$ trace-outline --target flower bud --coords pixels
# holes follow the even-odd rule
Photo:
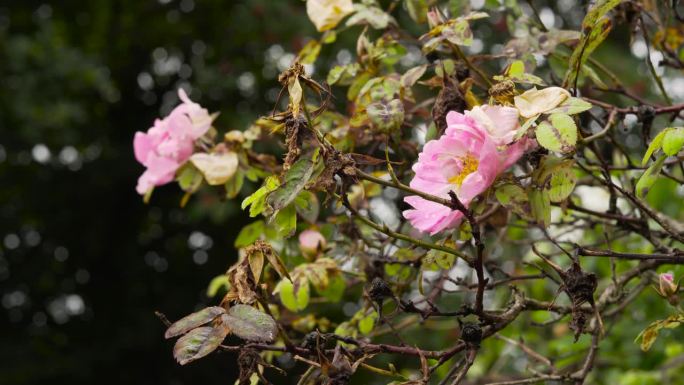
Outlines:
[[[674,275],[671,273],[663,273],[659,275],[659,288],[658,292],[663,298],[667,299],[670,304],[674,306],[678,305],[679,299],[677,294],[679,289],[679,284],[675,284],[674,279]]]
[[[302,232],[299,236],[299,246],[301,251],[305,257],[310,258],[316,257],[326,246],[326,241],[322,234],[318,231],[309,229]]]

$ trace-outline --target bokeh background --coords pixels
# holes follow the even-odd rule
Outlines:
[[[136,0],[52,1],[9,0],[0,2],[0,282],[2,306],[0,312],[0,384],[68,383],[73,384],[146,384],[225,383],[235,376],[234,358],[219,354],[181,369],[171,356],[173,341],[163,341],[163,326],[153,313],[157,309],[175,319],[210,301],[205,295],[207,283],[236,259],[233,238],[246,219],[234,202],[216,202],[216,195],[198,196],[183,210],[178,207],[182,194],[172,186],[157,189],[149,206],[135,193],[135,183],[143,168],[135,162],[132,151],[133,132],[148,129],[155,117],[167,112],[177,103],[176,88],[184,87],[209,110],[222,112],[217,124],[223,130],[243,128],[259,114],[271,109],[278,91],[277,74],[289,66],[305,35],[315,33],[300,1]]]
[[[0,313],[0,384],[151,384],[232,383],[236,377],[235,357],[217,353],[183,368],[175,364],[171,354],[173,342],[163,340],[164,327],[154,314],[157,309],[175,319],[213,301],[206,296],[207,283],[237,259],[233,243],[237,231],[247,220],[235,202],[220,202],[215,194],[197,194],[185,209],[178,208],[182,193],[173,185],[155,190],[151,204],[145,205],[135,191],[136,180],[143,168],[134,161],[131,142],[135,131],[146,130],[157,116],[165,114],[177,103],[176,88],[183,87],[208,110],[222,112],[217,122],[220,131],[243,129],[255,118],[271,110],[279,92],[278,73],[290,66],[295,54],[315,32],[300,0],[67,0],[57,1],[5,0],[0,2]],[[618,28],[596,56],[610,59],[611,68],[645,97],[656,95],[647,80],[644,42],[630,42],[627,28]],[[620,376],[632,367],[653,371],[666,356],[682,355],[683,345],[672,341],[666,350],[643,356],[631,340],[615,340],[605,347],[626,356],[608,358]],[[583,14],[580,0],[537,1],[543,22],[561,28],[577,28]],[[638,301],[637,311],[618,324],[624,335],[635,336],[646,323],[666,313],[663,302]],[[490,23],[480,23],[475,31],[476,42],[470,51],[500,51],[502,42]],[[333,48],[325,46],[317,63],[325,69],[331,62],[349,62],[353,51],[338,48],[354,46],[354,33]],[[666,87],[679,101],[684,95],[682,76],[667,78]],[[625,124],[625,139],[632,137],[639,148],[639,137]],[[676,187],[672,185],[659,194],[669,195]],[[421,60],[415,52],[406,60]],[[530,319],[517,326],[526,329]],[[436,344],[445,335],[435,334]]]

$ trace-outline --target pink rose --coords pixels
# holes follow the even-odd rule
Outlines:
[[[519,128],[520,128],[518,111],[516,108],[501,106],[484,105],[474,107],[473,109],[465,112],[465,116],[474,120],[477,124],[494,142],[498,146],[510,144],[513,140]],[[452,120],[456,122],[457,118],[451,113]],[[448,113],[447,118],[448,125],[450,120]]]
[[[182,102],[164,119],[157,119],[154,124],[146,133],[136,132],[133,143],[135,156],[138,161],[146,167],[146,171],[139,178],[136,190],[139,194],[144,195],[153,187],[165,184],[173,180],[177,169],[192,155],[195,140],[205,134],[210,128],[213,118],[207,111],[198,104],[191,101],[183,89],[179,89],[178,93]]]
[[[514,116],[504,107],[486,106],[463,114],[451,111],[447,116],[448,127],[444,135],[438,139],[427,142],[413,167],[415,174],[410,187],[448,200],[450,191],[454,191],[461,202],[467,207],[473,199],[490,187],[498,175],[520,158],[526,149],[525,144],[519,142],[506,146],[512,139],[518,125],[516,112]],[[403,212],[413,226],[432,235],[459,224],[463,215],[460,211],[452,210],[438,203],[426,200],[418,196],[407,196],[404,201],[415,208]]]

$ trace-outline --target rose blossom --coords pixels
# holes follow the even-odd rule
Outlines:
[[[452,111],[447,114],[448,127],[444,135],[438,139],[427,142],[413,167],[415,175],[410,184],[411,188],[439,197],[449,199],[449,191],[454,191],[461,202],[467,207],[474,198],[489,188],[499,174],[519,159],[525,150],[525,144],[521,142],[510,144],[519,126],[515,109],[496,106],[482,106],[462,114]],[[426,200],[418,196],[407,196],[404,201],[415,208],[403,212],[413,226],[432,235],[448,228],[454,227],[459,223],[463,215],[460,211],[450,209],[438,203]]]
[[[183,89],[179,89],[178,93],[182,102],[164,119],[156,119],[153,126],[145,133],[136,131],[133,144],[136,159],[146,167],[146,171],[140,176],[136,189],[139,194],[144,195],[153,187],[165,184],[173,180],[177,169],[192,155],[195,140],[205,134],[210,128],[213,118],[207,111],[198,104],[191,101]]]

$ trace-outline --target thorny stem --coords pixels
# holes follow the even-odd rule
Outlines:
[[[476,253],[475,268],[478,281],[478,285],[476,294],[475,313],[481,317],[483,314],[483,305],[484,291],[488,281],[484,276],[483,257],[484,249],[485,247],[481,237],[479,224],[471,210],[470,210],[460,201],[455,192],[451,191],[449,193],[451,200],[452,208],[461,212],[470,224],[473,238],[476,248]]]

